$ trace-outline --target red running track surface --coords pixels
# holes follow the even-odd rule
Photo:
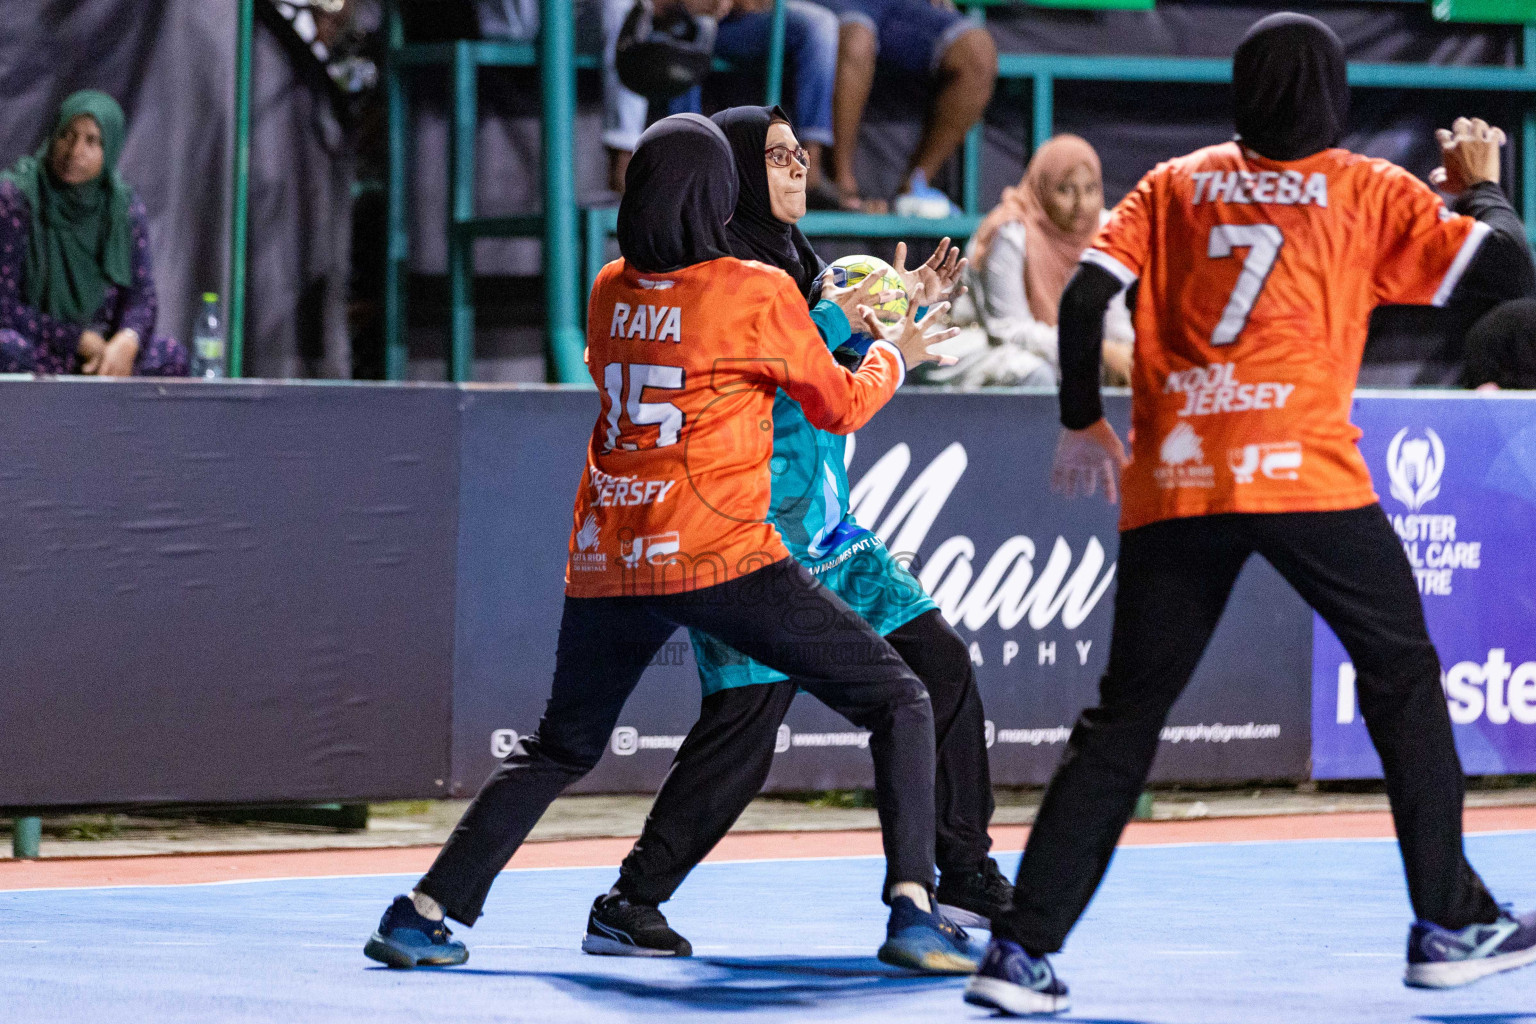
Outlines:
[[[266,879],[422,873],[431,864],[437,846],[249,853],[83,858],[52,858],[36,861],[0,860],[0,890],[117,886],[173,885]],[[1120,845],[1158,845],[1306,840],[1392,838],[1392,818],[1385,812],[1264,816],[1130,823]],[[732,833],[710,854],[709,861],[775,860],[880,855],[881,845],[879,831]],[[632,838],[607,838],[527,843],[509,865],[512,869],[617,866],[632,846]],[[1467,833],[1536,830],[1536,806],[1468,808],[1463,816]],[[994,849],[1019,851],[1028,835],[1027,826],[993,826]]]

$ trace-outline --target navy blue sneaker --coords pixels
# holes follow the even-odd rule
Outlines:
[[[452,939],[451,933],[444,922],[431,920],[418,913],[410,897],[402,895],[397,897],[383,915],[378,928],[364,947],[365,956],[393,968],[451,966],[463,964],[468,960],[468,948],[460,941]]]
[[[937,974],[971,974],[977,970],[980,951],[965,931],[937,913],[919,910],[909,897],[897,896],[892,901],[886,941],[877,952],[878,959],[890,965]]]
[[[1506,908],[1494,923],[1476,924],[1454,931],[1420,920],[1411,927],[1408,940],[1405,984],[1415,987],[1446,988],[1464,985],[1490,975],[1536,962],[1536,911],[1517,918]]]
[[[1019,944],[993,936],[977,974],[968,981],[964,995],[965,1002],[1016,1016],[1061,1013],[1070,1008],[1067,986],[1056,977],[1052,966],[1045,957],[1031,957]]]

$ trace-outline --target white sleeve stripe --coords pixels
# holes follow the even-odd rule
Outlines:
[[[1093,264],[1107,271],[1115,277],[1123,286],[1128,287],[1138,281],[1138,275],[1116,259],[1103,251],[1092,248],[1087,248],[1082,255],[1079,262]]]
[[[870,346],[866,353],[866,359],[877,349],[883,349],[889,352],[892,356],[898,369],[897,387],[899,388],[904,382],[906,375],[906,367],[904,357],[896,346],[883,339],[876,339]]]
[[[1442,307],[1447,303],[1481,245],[1492,229],[1485,223],[1476,220],[1431,301],[1431,306]]]

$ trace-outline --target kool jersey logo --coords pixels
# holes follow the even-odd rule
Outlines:
[[[1409,430],[1405,427],[1396,434],[1389,445],[1387,453],[1387,466],[1392,496],[1405,505],[1412,512],[1416,512],[1440,494],[1440,484],[1445,465],[1445,448],[1438,434],[1431,428],[1425,428],[1425,437],[1405,440]]]

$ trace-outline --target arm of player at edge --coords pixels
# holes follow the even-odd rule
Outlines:
[[[1500,151],[1505,140],[1503,131],[1479,119],[1459,118],[1450,130],[1440,129],[1435,133],[1442,149],[1442,166],[1431,173],[1430,180],[1434,186],[1453,198],[1452,211],[1472,217],[1491,229],[1449,299],[1449,305],[1469,304],[1489,308],[1502,301],[1536,295],[1536,267],[1533,263],[1525,228],[1500,186]]]
[[[1128,460],[1120,440],[1103,415],[1100,388],[1100,370],[1104,317],[1112,300],[1126,286],[1106,269],[1090,262],[1080,264],[1062,296],[1058,318],[1059,355],[1062,378],[1059,395],[1062,429],[1051,472],[1052,489],[1069,497],[1093,494],[1102,484],[1107,501],[1117,503],[1119,475]]]
[[[1128,461],[1119,437],[1103,417],[1099,389],[1100,337],[1105,310],[1124,285],[1116,276],[1091,262],[1081,265],[1062,297],[1059,323],[1062,381],[1060,392],[1062,431],[1052,471],[1052,488],[1068,496],[1091,495],[1102,482],[1109,502],[1117,501],[1119,474]],[[1499,186],[1499,150],[1505,140],[1503,132],[1478,119],[1460,118],[1450,130],[1438,130],[1443,165],[1430,176],[1433,184],[1455,197],[1454,212],[1471,216],[1490,229],[1471,264],[1452,292],[1451,301],[1486,304],[1536,294],[1536,275],[1523,226]]]
[[[890,398],[905,377],[906,367],[942,358],[927,351],[930,346],[956,336],[957,329],[940,329],[934,321],[948,309],[948,302],[931,307],[921,321],[915,318],[917,302],[911,303],[906,318],[893,325],[882,324],[869,307],[859,307],[864,329],[876,337],[856,371],[850,371],[838,364],[812,324],[809,331],[792,329],[778,333],[789,347],[783,364],[790,368],[775,383],[799,403],[813,427],[847,435],[863,426]],[[798,315],[805,316],[803,301],[792,291],[778,307],[799,305]]]

